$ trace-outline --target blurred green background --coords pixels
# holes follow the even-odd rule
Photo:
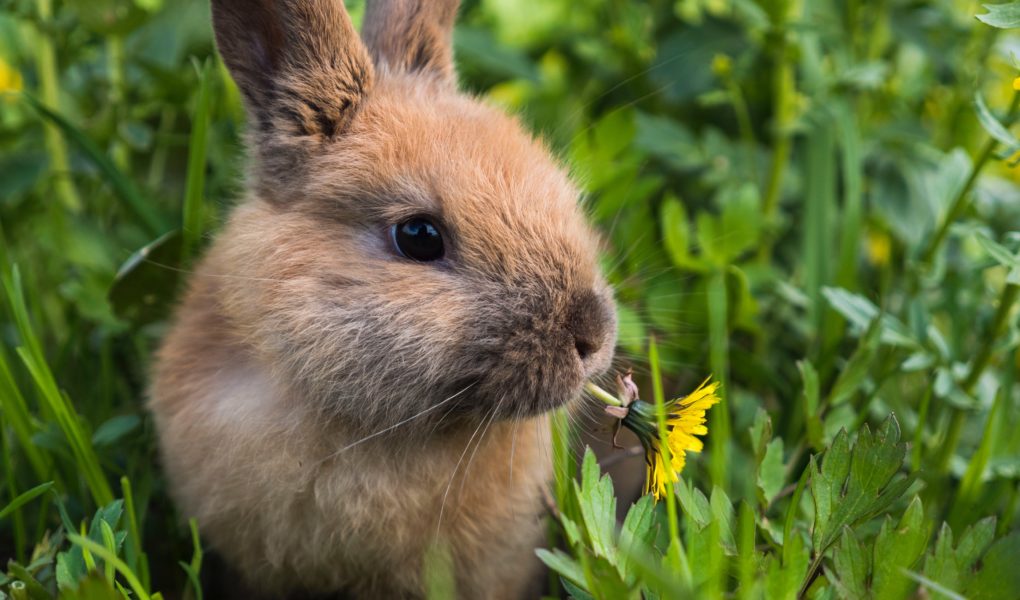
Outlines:
[[[466,0],[454,36],[462,87],[521,116],[567,163],[586,192],[584,206],[607,240],[603,263],[620,302],[620,365],[634,367],[647,390],[647,339],[657,339],[668,392],[687,389],[710,372],[724,382],[725,402],[712,411],[707,453],[687,467],[691,479],[757,505],[760,520],[787,512],[784,487],[797,482],[811,455],[822,451],[841,427],[853,432],[894,412],[911,447],[902,469],[917,471],[928,532],[945,519],[955,528],[995,514],[999,535],[1013,530],[1020,505],[1020,395],[1014,383],[1020,360],[1015,302],[1020,281],[1020,172],[1010,163],[1020,146],[1008,129],[1016,114],[1017,38],[1008,19],[980,21],[981,3],[961,0]],[[52,594],[58,580],[54,555],[71,547],[64,534],[103,505],[114,511],[93,536],[101,544],[106,521],[121,556],[149,588],[180,592],[189,576],[176,563],[192,556],[192,540],[166,500],[144,401],[146,369],[179,281],[241,191],[243,111],[237,91],[214,52],[207,1],[186,0],[0,0],[0,230],[5,299],[0,305],[0,506],[37,489],[0,520],[0,559],[17,559],[0,591],[31,578]],[[771,497],[758,497],[765,449],[757,440],[766,415],[779,449],[771,454]],[[62,589],[68,591],[86,570],[80,548]],[[365,7],[347,2],[357,22]]]

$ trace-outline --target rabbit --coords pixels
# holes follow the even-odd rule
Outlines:
[[[424,596],[429,551],[447,551],[459,598],[520,598],[539,566],[534,549],[542,544],[545,489],[552,475],[549,411],[579,404],[584,383],[609,369],[617,336],[613,294],[598,266],[599,240],[579,204],[579,191],[562,165],[513,118],[458,90],[451,41],[457,0],[370,0],[359,36],[341,0],[211,0],[216,45],[246,104],[249,165],[245,191],[193,271],[154,359],[149,397],[168,487],[182,517],[195,517],[203,539],[239,573],[241,582],[269,597],[340,593],[359,598],[415,598]]]

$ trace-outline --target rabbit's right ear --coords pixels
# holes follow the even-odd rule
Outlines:
[[[212,15],[217,44],[224,61],[243,94],[258,134],[281,140],[280,136],[301,138],[301,145],[310,140],[329,140],[344,130],[372,83],[373,68],[366,49],[354,28],[341,0],[212,0]]]

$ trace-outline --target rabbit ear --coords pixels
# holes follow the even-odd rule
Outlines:
[[[217,44],[224,60],[245,98],[252,116],[263,134],[288,134],[331,138],[343,130],[371,84],[373,71],[367,51],[354,28],[341,0],[212,0],[212,15]]]
[[[377,64],[386,64],[390,69],[430,74],[451,85],[455,85],[456,79],[453,62],[452,31],[460,0],[369,0],[362,29],[363,38]]]

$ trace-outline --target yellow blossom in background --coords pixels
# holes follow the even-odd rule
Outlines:
[[[1018,78],[1014,78],[1012,86],[1013,90],[1018,91],[1020,91],[1020,77],[1016,77]]]
[[[891,240],[888,234],[878,231],[869,231],[867,235],[866,245],[868,261],[873,265],[877,267],[881,267],[888,264],[891,256]]]
[[[12,92],[20,92],[23,88],[23,80],[19,71],[13,67],[2,57],[0,57],[0,94]]]

